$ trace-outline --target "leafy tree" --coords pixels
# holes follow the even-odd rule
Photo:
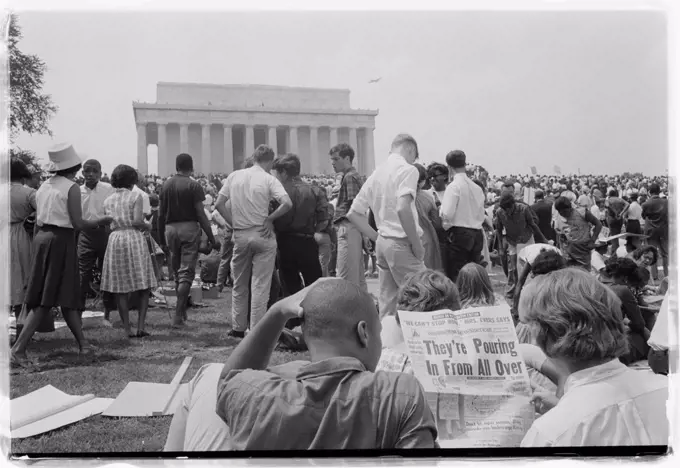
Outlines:
[[[18,49],[18,42],[23,38],[16,16],[10,14],[9,23],[8,40],[10,83],[10,140],[12,144],[20,132],[25,132],[30,135],[39,134],[46,134],[52,136],[49,126],[49,121],[56,113],[58,109],[50,95],[43,92],[44,74],[47,68],[44,62],[36,55],[24,54]],[[10,152],[11,156],[20,158],[40,170],[35,153],[19,148],[12,148]]]

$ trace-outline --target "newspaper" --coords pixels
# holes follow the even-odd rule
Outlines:
[[[415,312],[399,311],[400,322],[413,372],[422,385],[438,426],[440,446],[451,448],[518,447],[535,418],[535,410],[530,402],[531,388],[528,371],[519,350],[519,345],[509,308],[504,305],[455,311]]]

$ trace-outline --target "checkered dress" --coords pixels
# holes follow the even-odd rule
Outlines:
[[[117,189],[115,193],[106,199],[104,205],[106,214],[114,218],[110,228],[114,231],[110,235],[102,269],[102,275],[101,290],[113,293],[126,293],[154,288],[158,285],[151,257],[146,239],[142,232],[132,227],[134,216],[134,203],[141,195],[126,189]]]

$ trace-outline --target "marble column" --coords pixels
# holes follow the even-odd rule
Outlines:
[[[157,146],[158,176],[165,177],[171,174],[172,170],[171,165],[169,159],[168,161],[169,156],[167,153],[167,139],[166,124],[158,124],[158,139]]]
[[[202,142],[201,149],[202,157],[201,172],[206,175],[210,174],[212,170],[211,163],[211,143],[210,134],[211,124],[202,124]]]
[[[232,125],[224,125],[224,171],[228,174],[234,171],[234,165],[232,131]]]
[[[287,149],[288,152],[295,154],[299,156],[298,151],[299,151],[298,146],[298,127],[290,127],[289,132],[289,145]]]
[[[311,173],[314,174],[319,174],[321,170],[321,164],[319,152],[318,147],[318,127],[310,127],[310,149],[309,153]]]
[[[180,153],[187,153],[189,152],[188,129],[188,124],[180,124]]]
[[[365,155],[364,159],[365,159],[364,167],[365,175],[370,175],[375,169],[374,141],[374,128],[365,128],[365,142],[366,148]]]
[[[330,148],[332,148],[336,145],[338,144],[338,128],[332,127],[330,129]]]
[[[268,131],[268,146],[274,151],[274,155],[277,156],[278,155],[277,134],[277,127],[275,126],[269,126]]]
[[[246,125],[245,137],[244,154],[244,161],[251,157],[253,154],[255,149],[254,144],[254,127],[251,125]]]
[[[330,129],[330,139],[329,137],[330,148],[332,148],[338,144],[338,128],[332,126]],[[332,173],[332,170],[330,164],[329,158],[325,157],[321,165],[323,173]]]
[[[364,158],[364,155],[359,155],[359,151],[357,133],[357,129],[353,127],[349,127],[349,144],[355,152],[355,160],[359,160],[359,165]]]
[[[137,126],[138,151],[137,160],[137,169],[143,174],[148,174],[148,163],[146,123],[138,123]]]

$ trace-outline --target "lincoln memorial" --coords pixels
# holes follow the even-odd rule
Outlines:
[[[148,173],[147,145],[156,144],[158,149],[158,175],[165,177],[175,172],[174,161],[178,153],[190,153],[194,158],[195,173],[229,173],[236,169],[241,169],[246,158],[261,144],[266,144],[273,148],[276,154],[294,153],[300,156],[303,174],[332,174],[328,150],[337,143],[349,143],[355,151],[354,165],[361,174],[369,175],[375,167],[373,135],[377,111],[350,108],[350,90],[254,85],[222,85],[161,82],[157,84],[156,103],[133,102],[138,142],[138,171]]]

